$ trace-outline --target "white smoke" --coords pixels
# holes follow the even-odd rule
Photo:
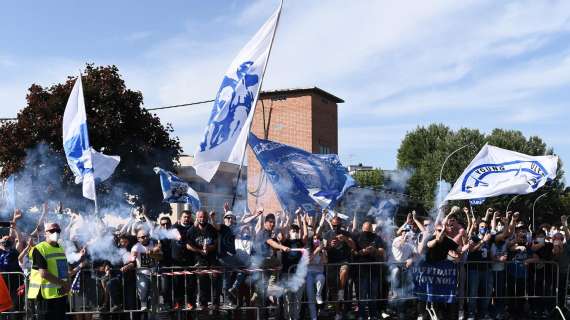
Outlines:
[[[434,205],[430,215],[436,224],[442,221],[444,217],[444,207],[445,205],[444,200],[451,188],[451,184],[443,180],[438,181],[436,188],[435,193]]]
[[[285,292],[296,292],[302,287],[305,282],[306,277],[308,269],[309,257],[308,250],[304,249],[298,249],[302,252],[302,256],[296,267],[296,271],[292,276],[288,277],[286,281],[283,281],[275,285],[269,287],[267,292],[269,296],[273,296],[278,297],[282,296]]]

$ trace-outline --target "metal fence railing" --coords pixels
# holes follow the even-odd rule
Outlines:
[[[69,315],[121,315],[133,320],[139,314],[152,314],[172,319],[185,319],[189,314],[218,313],[233,313],[234,319],[297,318],[303,315],[314,318],[327,308],[334,313],[357,312],[358,316],[374,318],[388,306],[398,319],[423,313],[432,319],[441,319],[443,313],[454,314],[460,310],[485,312],[492,308],[495,313],[502,312],[507,308],[512,313],[523,310],[556,312],[565,320],[562,310],[570,298],[568,291],[569,270],[560,270],[556,263],[548,261],[527,264],[513,261],[504,262],[418,263],[408,267],[403,263],[372,262],[327,264],[302,266],[294,265],[285,270],[275,260],[253,267],[229,267],[225,266],[205,267],[165,267],[141,268],[125,271],[106,267],[82,269],[77,279],[76,290],[69,295]],[[14,309],[0,314],[0,319],[27,319],[31,309],[26,298],[26,278],[22,272],[2,273],[14,303]]]

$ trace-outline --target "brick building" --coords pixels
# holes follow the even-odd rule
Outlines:
[[[304,149],[313,153],[321,153],[325,154],[338,152],[338,125],[337,104],[345,101],[317,87],[312,88],[290,89],[261,92],[257,104],[251,131],[260,138],[268,139]],[[181,178],[191,183],[192,187],[198,192],[204,209],[222,212],[224,202],[232,203],[239,165],[228,163],[223,163],[209,184],[196,175],[192,166],[193,156],[185,156],[180,159],[180,165],[176,172]],[[247,200],[249,209],[254,211],[257,206],[262,206],[268,211],[279,211],[281,207],[268,180],[264,178],[259,164],[248,146],[247,151],[247,166],[244,165],[240,181],[247,181]],[[175,218],[188,205],[178,204],[172,204],[173,213]],[[245,197],[245,184],[240,183],[239,201]]]
[[[267,91],[261,93],[258,100],[251,131],[258,137],[297,147],[313,153],[330,154],[338,154],[338,104],[345,101],[317,87],[311,88],[304,88]],[[247,170],[248,206],[252,210],[259,206],[263,206],[266,211],[278,211],[282,209],[270,184],[261,171],[260,165],[248,146],[247,155]]]

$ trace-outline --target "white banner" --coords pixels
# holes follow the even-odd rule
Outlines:
[[[281,5],[239,53],[227,70],[217,94],[204,136],[196,151],[193,165],[197,174],[209,182],[216,172],[220,162],[241,163],[247,140],[251,122],[255,111],[255,107],[275,31],[281,10]]]
[[[507,194],[527,194],[535,191],[544,185],[547,181],[555,178],[556,174],[558,157],[553,155],[541,156],[532,156],[488,145],[485,145],[464,171],[456,182],[444,201],[452,200],[485,198]]]

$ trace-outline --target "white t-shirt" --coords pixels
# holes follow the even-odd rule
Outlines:
[[[131,253],[131,261],[134,257],[137,267],[137,272],[147,274],[151,273],[150,267],[154,265],[155,261],[154,259],[150,258],[149,254],[155,247],[154,243],[150,242],[145,246],[139,242],[132,246]]]
[[[402,236],[394,238],[392,245],[392,254],[394,258],[397,262],[405,262],[407,259],[412,258],[413,255],[417,250],[413,242],[410,240],[403,242]]]

